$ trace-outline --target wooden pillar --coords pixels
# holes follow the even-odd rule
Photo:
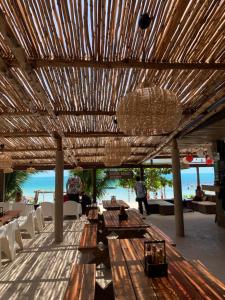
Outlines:
[[[56,161],[55,188],[55,242],[59,243],[63,241],[63,181],[64,161],[62,145],[62,137],[58,137],[55,139],[57,148],[56,153]]]
[[[96,188],[96,169],[94,169],[92,170],[93,182],[93,202],[96,203],[97,202],[96,195],[96,191],[97,193]]]
[[[184,236],[184,228],[183,213],[182,192],[181,182],[180,165],[179,151],[176,139],[173,139],[172,144],[172,164],[173,180],[174,200],[175,217],[176,235],[179,236]]]
[[[197,181],[197,186],[200,186],[200,178],[199,167],[196,167]]]
[[[142,165],[140,168],[140,177],[141,181],[144,181],[145,180],[144,175],[144,168]]]
[[[0,171],[0,202],[4,202],[5,200],[5,173],[2,171]]]

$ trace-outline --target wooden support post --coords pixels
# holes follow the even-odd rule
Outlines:
[[[93,174],[92,172],[93,178],[93,182],[92,180],[93,184],[93,201],[95,204],[97,200],[96,197],[96,169],[94,169],[92,170]]]
[[[140,177],[141,181],[144,181],[145,180],[144,175],[144,168],[142,165],[140,168]]]
[[[172,162],[173,182],[174,195],[175,215],[176,235],[179,236],[184,236],[184,228],[183,213],[182,194],[181,179],[180,170],[180,166],[179,151],[176,138],[175,140],[174,138],[172,141]]]
[[[5,200],[5,174],[2,170],[0,173],[0,202],[4,202]]]
[[[63,181],[64,161],[62,145],[62,137],[58,137],[55,139],[57,147],[56,154],[56,164],[55,185],[55,242],[59,243],[63,241]]]
[[[199,167],[196,167],[197,181],[197,186],[200,186],[200,176]]]

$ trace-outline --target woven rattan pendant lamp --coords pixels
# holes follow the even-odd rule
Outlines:
[[[182,112],[180,103],[175,93],[157,86],[150,87],[139,88],[134,91],[127,94],[122,98],[117,110],[116,116],[120,130],[127,134],[132,135],[148,136],[165,134],[173,131],[178,125],[180,121]]]
[[[119,157],[120,160],[124,160],[128,158],[131,154],[131,148],[128,143],[124,140],[119,138],[115,138],[108,141],[105,145],[105,155],[110,158],[110,157],[115,158],[115,157]]]

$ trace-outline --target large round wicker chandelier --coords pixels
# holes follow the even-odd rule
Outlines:
[[[166,89],[161,88],[156,86],[149,87],[139,88],[134,91],[127,94],[123,97],[118,107],[116,115],[118,123],[120,130],[127,134],[132,135],[142,135],[146,136],[151,135],[159,135],[171,132],[177,127],[180,121],[182,112],[181,108],[180,103],[175,93]]]
[[[103,161],[105,166],[108,167],[119,166],[121,165],[123,161],[119,158],[118,157],[116,158],[117,157],[112,158],[114,157],[109,157],[105,156]]]
[[[112,139],[114,140],[109,140],[105,145],[105,154],[109,159],[110,157],[113,158],[118,157],[122,160],[124,160],[130,156],[131,154],[131,148],[128,143],[124,140],[120,139]]]

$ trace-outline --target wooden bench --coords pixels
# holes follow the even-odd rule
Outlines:
[[[97,245],[97,225],[95,224],[85,224],[83,230],[79,245],[79,250],[94,249],[96,249]]]
[[[93,223],[97,223],[99,218],[99,212],[98,208],[93,208],[89,210],[87,218],[89,222]]]
[[[96,265],[94,264],[75,264],[72,269],[72,270],[67,288],[64,296],[64,300],[94,300],[95,296],[95,291],[96,269]]]
[[[173,246],[176,246],[176,243],[168,236],[163,232],[156,226],[152,224],[151,223],[150,228],[149,226],[146,230],[146,232],[151,236],[149,237],[155,240],[164,240],[169,244]]]

